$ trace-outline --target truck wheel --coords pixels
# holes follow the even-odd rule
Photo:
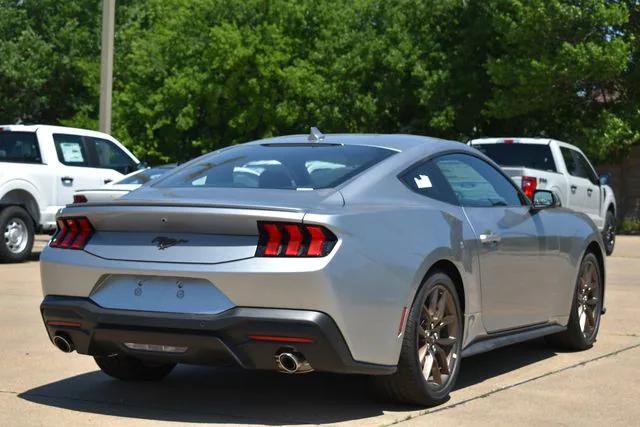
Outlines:
[[[615,244],[616,232],[616,220],[614,215],[612,211],[608,211],[606,215],[605,224],[602,234],[604,244],[606,253],[608,256],[612,254],[614,249]]]
[[[29,256],[33,247],[35,231],[33,222],[29,214],[22,208],[18,206],[10,206],[0,211],[0,230],[3,235],[0,241],[0,261],[5,262],[21,262],[26,260]]]

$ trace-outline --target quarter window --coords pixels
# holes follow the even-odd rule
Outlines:
[[[434,160],[430,160],[414,167],[404,174],[401,178],[402,182],[409,188],[415,192],[424,196],[440,201],[456,205],[458,201],[449,184],[436,164]]]
[[[436,158],[435,162],[452,189],[459,202],[463,206],[474,207],[519,206],[526,204],[525,199],[520,194],[513,183],[488,163],[476,157],[463,154],[453,154]]]

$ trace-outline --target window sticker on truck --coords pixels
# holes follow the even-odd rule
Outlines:
[[[74,163],[80,163],[84,162],[84,159],[82,153],[81,147],[79,143],[67,142],[63,142],[59,143],[63,156],[65,162]]]

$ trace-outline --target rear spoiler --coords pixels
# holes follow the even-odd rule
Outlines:
[[[118,200],[103,202],[98,202],[76,203],[67,205],[68,208],[82,208],[105,207],[183,207],[206,208],[236,209],[251,210],[277,211],[288,212],[304,212],[304,209],[293,208],[277,206],[255,205],[245,204],[246,205],[234,204],[229,204],[210,202],[211,203],[203,202],[176,201],[142,200],[128,200],[116,199]]]

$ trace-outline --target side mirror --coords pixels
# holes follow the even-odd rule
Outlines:
[[[542,209],[560,207],[561,205],[560,199],[558,197],[554,192],[547,190],[536,190],[534,193],[532,203],[533,201],[533,209],[537,210]]]
[[[599,183],[601,186],[610,185],[611,177],[610,179],[610,174],[606,173],[599,176]]]
[[[136,169],[139,170],[143,170],[149,168],[149,166],[147,162],[145,161],[141,161],[143,162],[138,163]]]

